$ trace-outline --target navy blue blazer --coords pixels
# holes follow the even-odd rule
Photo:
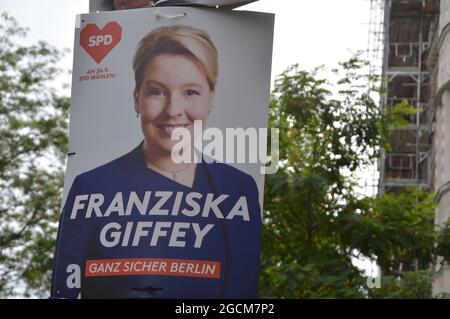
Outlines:
[[[52,280],[51,298],[258,298],[259,256],[261,232],[261,213],[256,183],[250,175],[223,163],[198,163],[193,188],[180,184],[148,168],[141,144],[129,153],[104,165],[75,177],[60,217]],[[136,260],[140,258],[153,259],[214,262],[220,265],[214,278],[203,276],[200,268],[175,275],[166,273],[112,275],[108,274],[87,276],[86,261],[111,260]],[[148,194],[148,210],[161,202],[161,197],[153,196],[159,192],[171,195],[160,208],[156,215],[146,214],[144,208],[128,203],[133,191],[142,203]],[[146,226],[160,224],[160,235],[153,243],[152,227],[142,228],[136,237],[136,228],[139,222],[146,222]],[[215,199],[223,195],[218,206],[205,215],[204,207],[211,193]],[[177,200],[175,194],[185,195],[195,193],[195,200]],[[176,223],[184,227],[175,239],[170,236]],[[203,238],[193,231],[194,223],[198,229],[210,228]],[[249,215],[244,215],[242,205],[245,201]],[[193,214],[194,208],[200,209],[200,214]],[[119,192],[122,201],[116,201]]]

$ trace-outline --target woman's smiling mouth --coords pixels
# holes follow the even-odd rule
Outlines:
[[[191,124],[189,123],[187,124],[164,124],[156,125],[163,133],[169,136],[172,136],[173,131],[178,128],[186,128]]]

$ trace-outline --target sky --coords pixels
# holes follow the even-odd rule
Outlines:
[[[329,0],[260,0],[239,9],[244,10],[276,13],[273,59],[272,78],[284,71],[288,66],[298,62],[302,68],[310,70],[319,65],[324,65],[331,68],[338,62],[350,57],[353,52],[366,49],[367,45],[370,0],[347,0],[343,1]],[[89,0],[0,0],[0,11],[6,11],[16,18],[21,25],[30,28],[29,39],[32,43],[36,40],[44,40],[59,48],[68,48],[72,51],[73,45],[75,18],[76,14],[88,12]],[[72,58],[70,53],[62,63],[65,68],[70,69],[72,65]]]
[[[369,32],[370,6],[370,0],[347,0],[343,1],[329,0],[316,0],[312,1],[298,0],[260,0],[239,9],[243,10],[276,13],[272,73],[272,80],[289,66],[298,63],[302,69],[311,70],[317,66],[324,65],[329,68],[334,67],[339,62],[348,58],[357,51],[367,49]],[[66,48],[70,49],[70,53],[61,62],[61,68],[69,70],[72,66],[72,57],[76,14],[88,12],[89,0],[0,0],[0,12],[6,11],[18,20],[19,25],[30,28],[28,40],[30,44],[42,39],[60,49]],[[369,262],[361,260],[356,262],[370,275],[372,267]]]

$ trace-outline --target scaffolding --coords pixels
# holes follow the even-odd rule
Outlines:
[[[429,107],[430,101],[430,73],[425,66],[425,62],[429,53],[431,44],[431,37],[434,32],[439,11],[439,0],[372,0],[371,8],[376,13],[370,14],[376,17],[381,16],[380,11],[383,10],[383,19],[378,18],[377,27],[384,27],[379,39],[375,37],[377,33],[372,36],[371,50],[379,53],[383,52],[382,67],[381,72],[386,80],[386,92],[381,95],[381,107],[387,107],[395,105],[405,100],[417,110],[416,115],[405,117],[409,126],[393,130],[389,139],[391,150],[383,150],[378,165],[380,175],[378,193],[382,194],[386,192],[401,193],[406,186],[413,185],[427,189],[431,189],[431,175],[429,161],[429,157],[431,146],[431,123]],[[376,26],[371,28],[376,31]]]
[[[385,30],[386,28],[384,24],[386,20],[385,13],[385,8],[386,0],[369,0],[370,10],[368,29],[368,42],[366,50],[366,59],[370,62],[368,88],[372,93],[372,88],[379,86],[379,80],[375,80],[383,74],[383,64],[385,41],[386,41],[385,34]],[[379,184],[383,170],[384,169],[380,169],[381,161],[379,161],[370,168],[371,172],[367,176],[371,176],[370,186],[366,181],[365,185],[366,191],[367,193],[369,188],[371,196],[376,196],[379,191]],[[386,104],[383,100],[384,97],[373,93],[371,98],[380,99],[380,104],[382,107]]]
[[[384,18],[385,10],[385,0],[370,0],[370,10],[369,27],[368,42],[367,46],[366,55],[367,59],[371,62],[370,69],[370,75],[382,75],[384,41],[385,41],[384,23],[385,17]]]

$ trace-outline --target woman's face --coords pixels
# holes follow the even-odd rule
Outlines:
[[[138,90],[134,92],[135,110],[140,113],[142,131],[147,143],[152,149],[156,148],[160,151],[171,152],[172,148],[179,141],[172,141],[171,136],[174,129],[180,127],[188,128],[192,137],[194,137],[194,120],[201,120],[204,125],[211,107],[214,96],[214,91],[210,89],[203,66],[195,59],[184,55],[160,54],[153,58],[150,63],[146,66],[144,78]]]

